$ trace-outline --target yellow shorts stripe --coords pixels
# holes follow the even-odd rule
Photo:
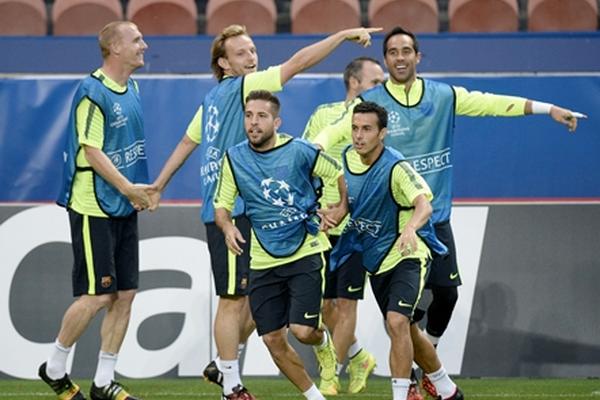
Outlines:
[[[82,228],[84,249],[86,264],[87,273],[89,285],[88,290],[88,295],[95,295],[95,273],[93,253],[88,215],[83,215],[83,224]]]
[[[227,255],[228,253],[228,258],[227,262],[228,268],[228,276],[227,295],[234,295],[236,290],[237,266],[236,258],[236,254],[229,250],[228,249]],[[236,222],[235,219],[231,222],[233,222],[234,226]]]
[[[427,266],[430,261],[429,259],[425,257],[421,257],[420,260],[421,263],[420,268],[420,272],[419,289],[417,298],[415,302],[414,303],[412,312],[414,315],[414,312],[418,305],[422,296],[425,286],[425,280],[427,273]]]

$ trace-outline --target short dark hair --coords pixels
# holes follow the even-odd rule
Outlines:
[[[383,43],[383,55],[385,56],[387,52],[387,44],[391,37],[398,35],[406,35],[410,37],[413,41],[413,48],[416,53],[420,52],[419,51],[419,45],[415,34],[399,26],[397,26],[385,35]]]
[[[346,90],[350,89],[349,88],[349,81],[352,76],[358,80],[359,80],[360,76],[359,76],[365,62],[371,62],[381,66],[380,62],[375,59],[370,57],[362,56],[363,57],[358,57],[352,60],[346,67],[343,74],[343,78]]]
[[[262,100],[271,103],[271,108],[273,112],[273,116],[277,117],[279,114],[280,106],[280,102],[278,98],[270,92],[266,90],[252,90],[248,95],[245,100],[246,104],[252,100]]]
[[[378,123],[378,127],[380,130],[387,127],[388,116],[385,108],[374,102],[366,101],[367,102],[362,102],[355,106],[353,110],[353,114],[363,113],[364,114],[369,113],[373,113],[377,115]]]

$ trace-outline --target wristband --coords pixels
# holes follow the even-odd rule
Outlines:
[[[550,111],[553,106],[553,104],[535,101],[531,100],[531,110],[532,114],[550,114]]]

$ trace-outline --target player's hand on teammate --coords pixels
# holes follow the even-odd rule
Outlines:
[[[586,114],[583,114],[565,109],[555,105],[553,105],[550,110],[550,114],[553,119],[558,122],[568,127],[570,132],[574,132],[577,127],[577,122],[578,118],[587,118]]]
[[[320,227],[321,231],[327,232],[326,231],[335,227],[339,225],[344,218],[348,212],[347,203],[345,202],[338,202],[340,203],[329,204],[327,209],[321,209],[317,210],[317,213],[321,219]]]
[[[147,209],[150,205],[151,201],[146,191],[146,189],[150,186],[145,184],[131,184],[124,193],[132,205],[137,211],[141,211]]]
[[[348,40],[356,42],[364,47],[367,47],[371,45],[371,33],[379,32],[384,29],[380,27],[376,27],[366,28],[362,27],[358,28],[349,29],[344,31],[346,40]]]
[[[231,224],[231,225],[223,229],[223,233],[225,238],[225,242],[229,250],[235,254],[239,256],[243,253],[243,249],[241,248],[240,243],[246,243],[246,241],[239,230],[235,225]]]
[[[146,187],[146,192],[148,195],[150,200],[150,204],[148,208],[148,210],[152,212],[158,209],[160,201],[161,196],[161,192],[157,185],[154,183]]]

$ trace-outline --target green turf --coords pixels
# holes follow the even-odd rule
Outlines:
[[[492,379],[456,379],[463,391],[466,399],[489,400],[509,399],[528,400],[553,399],[562,400],[572,399],[577,400],[600,400],[600,379],[503,379],[496,378]],[[146,400],[183,400],[220,399],[218,387],[207,383],[199,379],[151,379],[149,380],[123,380],[132,393]],[[259,379],[245,378],[245,383],[260,400],[301,400],[305,398],[284,378],[273,378]],[[15,380],[0,380],[0,400],[31,400],[55,399],[45,384],[39,381]],[[389,379],[374,378],[369,381],[369,386],[366,392],[356,395],[341,395],[329,398],[334,400],[365,399],[392,399]],[[80,384],[85,394],[89,389],[89,382],[81,380]],[[343,381],[345,387],[348,383]]]

